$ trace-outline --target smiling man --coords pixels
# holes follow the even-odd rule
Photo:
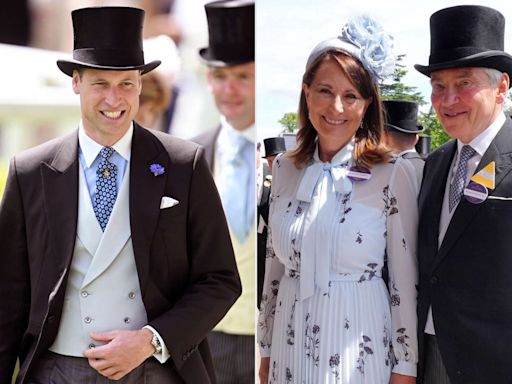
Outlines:
[[[242,295],[209,337],[218,384],[254,383],[254,364],[256,291],[255,287],[256,209],[255,116],[254,0],[223,0],[206,3],[205,8],[208,22],[209,38],[209,46],[200,50],[199,55],[208,67],[207,77],[210,90],[221,117],[220,125],[193,140],[205,147],[206,156],[215,179],[227,218],[243,289]]]
[[[431,101],[442,127],[454,139],[431,154],[426,161],[419,201],[419,218],[418,252],[420,276],[418,303],[418,333],[420,360],[418,371],[418,382],[426,384],[506,383],[512,376],[509,348],[512,343],[512,267],[510,230],[512,223],[512,121],[503,111],[512,73],[512,56],[504,52],[504,16],[496,10],[481,6],[458,6],[440,10],[431,16],[431,52],[428,66],[414,65],[417,70],[430,77],[432,86]]]
[[[143,128],[133,121],[138,109],[143,75],[160,65],[159,60],[145,64],[142,49],[143,10],[125,7],[100,7],[73,10],[74,44],[73,59],[57,61],[60,70],[72,78],[73,91],[80,97],[81,117],[78,130],[15,156],[12,161],[0,213],[0,239],[2,244],[0,278],[0,292],[4,298],[0,303],[0,383],[10,382],[17,356],[20,361],[19,384],[54,383],[106,383],[116,379],[126,384],[147,382],[204,384],[215,382],[206,336],[225,314],[240,294],[240,284],[227,225],[217,191],[206,162],[203,149],[196,144]]]

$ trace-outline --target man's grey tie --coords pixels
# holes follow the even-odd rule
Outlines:
[[[449,211],[451,212],[459,202],[462,196],[464,188],[466,183],[467,165],[469,159],[475,154],[475,150],[469,145],[464,145],[461,150],[459,158],[459,161],[455,176],[450,186],[449,195]]]
[[[117,166],[110,162],[109,159],[115,151],[112,147],[103,147],[100,152],[100,162],[97,169],[96,186],[96,192],[93,204],[93,208],[98,221],[103,231],[105,230],[111,214],[117,195],[116,178],[117,180]]]

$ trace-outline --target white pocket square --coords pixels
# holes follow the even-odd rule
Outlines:
[[[490,196],[486,197],[489,199],[497,200],[508,201],[512,201],[512,198],[510,197],[503,197],[490,195]]]
[[[172,207],[180,203],[179,202],[178,200],[177,200],[167,196],[163,196],[161,200],[160,209],[164,209]]]

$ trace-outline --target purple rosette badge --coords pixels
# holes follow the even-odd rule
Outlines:
[[[368,168],[361,166],[352,166],[347,173],[348,178],[353,182],[357,182],[366,181],[370,179],[371,177],[371,172]]]
[[[149,168],[150,168],[150,172],[155,176],[157,176],[161,175],[165,173],[165,168],[159,164],[157,163],[153,163],[155,164],[151,164]]]
[[[468,185],[464,190],[464,195],[465,199],[471,203],[475,204],[479,204],[486,200],[488,196],[488,191],[486,187],[482,184],[471,181]]]

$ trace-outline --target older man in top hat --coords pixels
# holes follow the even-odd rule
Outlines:
[[[504,16],[496,10],[481,6],[458,6],[440,10],[430,17],[431,47],[429,65],[415,65],[416,69],[430,78],[432,87],[432,104],[445,131],[454,139],[432,153],[426,160],[423,183],[419,198],[419,222],[418,251],[420,275],[418,306],[418,323],[420,358],[418,379],[425,384],[461,383],[509,383],[512,377],[510,350],[512,343],[512,237],[509,232],[512,224],[512,120],[502,112],[512,75],[512,56],[504,52]]]
[[[204,146],[211,170],[220,193],[223,206],[227,217],[236,259],[242,282],[242,295],[209,337],[217,377],[220,384],[251,383],[254,379],[254,346],[256,297],[255,292],[255,249],[256,239],[255,216],[256,206],[255,123],[254,0],[222,0],[205,4],[209,34],[209,46],[200,50],[199,55],[208,67],[207,76],[209,87],[221,116],[221,125],[196,138],[195,141]]]
[[[417,123],[418,107],[418,103],[414,101],[398,100],[386,100],[383,102],[386,115],[386,121],[384,135],[383,137],[386,144],[391,150],[395,156],[401,157],[407,160],[414,167],[417,178],[417,182],[416,191],[418,191],[421,184],[424,161],[415,149],[415,145],[419,142],[419,133],[423,132],[423,127]]]
[[[81,8],[72,13],[75,34],[73,60],[58,60],[59,69],[71,77],[74,92],[80,96],[81,120],[77,131],[24,152],[13,159],[0,211],[1,261],[0,281],[0,382],[9,383],[17,355],[21,364],[17,383],[103,383],[121,379],[123,383],[215,383],[206,335],[223,316],[240,293],[240,283],[222,207],[202,149],[195,144],[144,129],[134,122],[141,88],[141,76],[155,68],[160,62],[144,63],[141,38],[143,13],[140,9],[120,7]]]

